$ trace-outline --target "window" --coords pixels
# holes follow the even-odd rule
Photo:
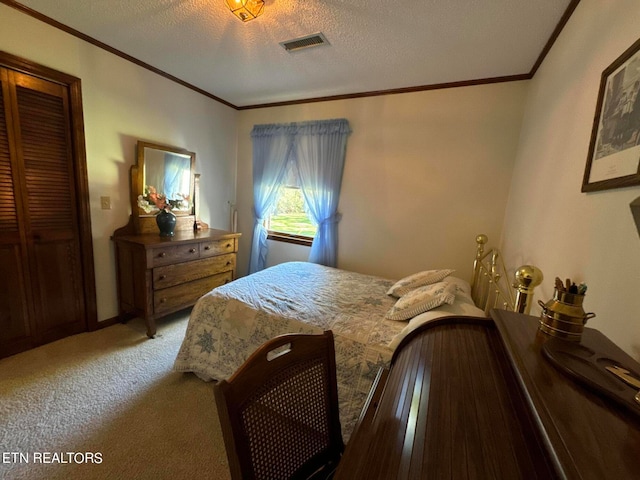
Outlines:
[[[311,245],[311,244],[318,228],[312,223],[304,209],[304,200],[301,189],[295,186],[281,186],[279,195],[274,213],[265,221],[265,226],[268,231],[268,238],[270,239],[305,245]]]

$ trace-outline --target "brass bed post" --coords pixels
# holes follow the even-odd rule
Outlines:
[[[488,242],[488,238],[485,234],[481,234],[476,236],[476,255],[473,266],[473,273],[471,285],[471,289],[475,294],[473,297],[474,303],[475,301],[477,305],[478,295],[478,287],[480,279],[481,266],[481,262],[484,254],[484,245]]]
[[[491,266],[490,285],[493,284],[495,288],[493,292],[493,308],[498,308],[499,303],[501,299],[502,293],[500,289],[500,280],[502,277],[498,263],[498,259],[500,258],[500,254],[497,250],[493,250],[491,261]],[[508,305],[506,297],[503,301],[502,307],[506,309]],[[490,310],[488,301],[484,312],[488,315]],[[503,269],[504,272],[504,266]]]
[[[535,288],[543,282],[543,275],[541,270],[534,266],[530,265],[523,265],[516,271],[515,276],[516,281],[513,286],[517,290],[514,311],[528,315],[530,313],[531,305],[533,301],[533,293]]]
[[[499,250],[495,247],[485,252],[485,245],[488,241],[488,237],[484,234],[476,235],[476,254],[473,266],[473,273],[471,281],[471,292],[474,303],[488,315],[492,308],[501,308],[525,314],[529,314],[533,300],[534,290],[543,281],[543,274],[537,267],[530,265],[524,265],[518,268],[515,273],[515,281],[511,286],[506,280],[506,270],[504,261]],[[512,288],[516,290],[515,299]]]

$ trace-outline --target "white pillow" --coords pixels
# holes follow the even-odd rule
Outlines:
[[[471,288],[469,282],[460,278],[453,276],[448,276],[441,281],[455,284],[456,286],[455,295],[456,293],[456,302],[462,298],[468,299],[472,301],[471,292]]]
[[[448,304],[453,304],[455,297],[455,284],[451,284],[444,282],[440,282],[433,284],[419,287],[402,296],[384,317],[390,320],[407,320],[417,315],[447,303]]]
[[[398,298],[419,287],[436,283],[441,281],[455,271],[451,269],[442,269],[440,270],[433,270],[423,271],[413,274],[398,281],[387,291],[387,294]]]
[[[486,317],[485,313],[471,302],[465,299],[462,302],[458,295],[455,302],[451,305],[445,304],[435,309],[418,315],[414,317],[408,322],[401,332],[394,336],[388,346],[394,351],[403,338],[422,325],[436,319],[449,316],[463,316]]]

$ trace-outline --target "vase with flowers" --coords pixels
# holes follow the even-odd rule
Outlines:
[[[138,206],[147,213],[152,213],[157,210],[156,218],[156,222],[160,231],[160,237],[166,237],[173,236],[177,220],[175,214],[171,211],[172,206],[164,194],[157,192],[156,188],[152,186],[146,186],[144,194],[138,196]]]

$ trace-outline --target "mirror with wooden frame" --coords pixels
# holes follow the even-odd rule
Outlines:
[[[151,233],[157,231],[155,216],[166,206],[177,216],[176,230],[184,230],[193,229],[196,222],[194,209],[195,191],[195,153],[181,148],[151,143],[143,141],[137,141],[137,164],[131,167],[131,201],[133,222],[137,233]]]

